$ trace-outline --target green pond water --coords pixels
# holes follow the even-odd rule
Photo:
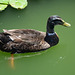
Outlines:
[[[14,55],[14,62],[15,68],[12,68],[10,64],[10,60],[11,54],[10,53],[2,52],[0,50],[0,75],[75,75],[75,24],[74,26],[75,22],[75,0],[28,0],[28,6],[23,10],[17,10],[9,6],[4,10],[5,11],[0,12],[0,32],[2,32],[2,29],[34,29],[46,32],[46,25],[48,17],[52,15],[58,15],[62,17],[62,19],[63,19],[71,24],[72,26],[69,28],[62,26],[57,26],[55,27],[55,31],[56,31],[60,39],[60,40],[59,44],[55,46],[50,48],[45,51],[34,53],[15,54]]]

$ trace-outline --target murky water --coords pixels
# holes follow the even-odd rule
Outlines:
[[[14,61],[15,69],[11,68],[10,63],[10,59],[11,55],[9,53],[3,52],[0,51],[0,74],[3,75],[72,75],[70,74],[75,75],[75,32],[74,34],[75,30],[75,12],[75,1],[73,0],[55,0],[28,0],[29,3],[27,7],[23,10],[18,10],[11,8],[13,7],[8,6],[5,11],[1,12],[0,13],[0,32],[2,32],[2,29],[34,29],[46,32],[46,26],[47,18],[52,15],[58,15],[62,17],[65,21],[69,22],[72,26],[69,28],[68,28],[61,26],[57,26],[56,25],[55,30],[59,36],[60,40],[59,44],[51,48],[46,51],[39,52],[35,53],[31,53],[17,54],[14,55]]]

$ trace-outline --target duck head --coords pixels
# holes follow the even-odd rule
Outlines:
[[[65,27],[70,27],[71,25],[63,20],[62,18],[56,15],[52,15],[54,16],[49,17],[47,23],[47,31],[51,33],[55,32],[54,31],[54,26],[58,25],[67,26]]]

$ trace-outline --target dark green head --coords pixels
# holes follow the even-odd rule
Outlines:
[[[56,15],[54,15],[48,18],[47,27],[48,30],[51,30],[52,33],[54,30],[53,31],[54,27],[54,26],[58,25],[62,25],[68,27],[72,26],[71,25],[63,20],[61,19],[62,18]]]

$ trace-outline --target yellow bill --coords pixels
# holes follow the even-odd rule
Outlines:
[[[71,25],[69,23],[65,22],[64,23],[63,25],[67,27],[70,27]]]
[[[70,27],[71,25],[63,20],[62,19],[63,23],[63,26]]]

